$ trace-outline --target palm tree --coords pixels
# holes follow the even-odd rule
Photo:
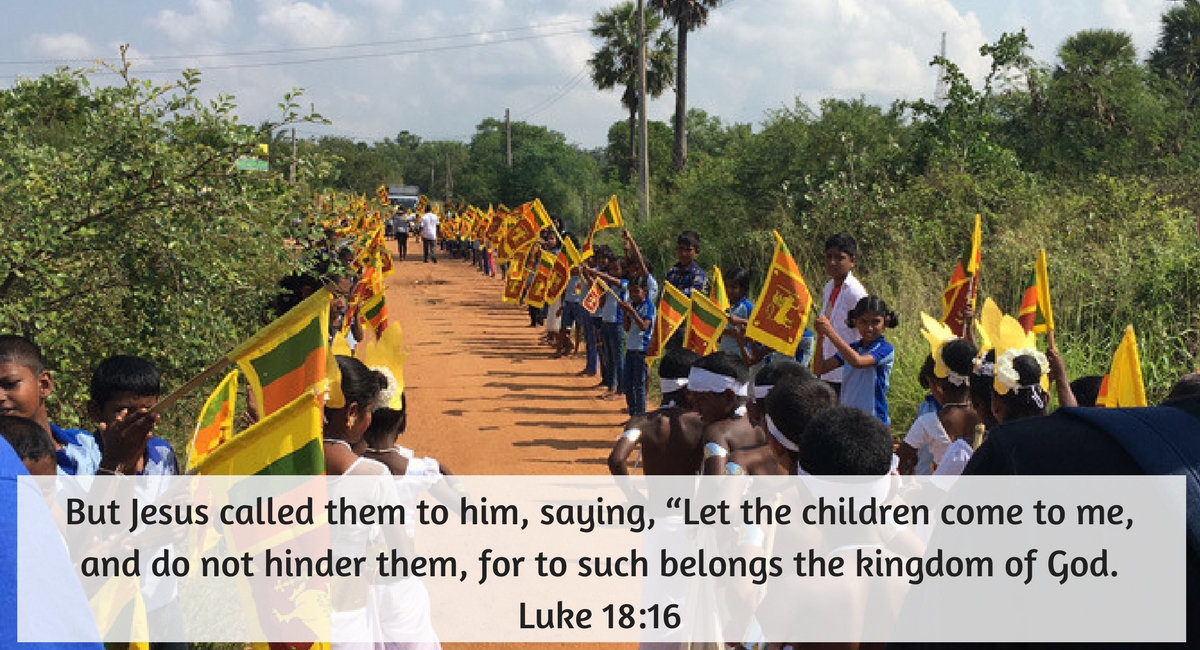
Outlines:
[[[1189,107],[1200,98],[1200,0],[1183,0],[1180,4],[1167,11],[1161,18],[1161,29],[1156,49],[1150,54],[1149,63],[1151,70],[1161,77],[1174,81],[1185,94]]]
[[[687,107],[686,92],[687,34],[703,26],[707,21],[710,8],[718,7],[722,0],[650,0],[650,6],[672,20],[678,29],[676,104],[674,120],[675,142],[673,161],[675,171],[680,172],[686,168],[688,154],[686,122]]]
[[[622,105],[629,110],[630,138],[628,169],[632,178],[636,158],[635,139],[638,102],[638,29],[637,12],[632,2],[627,2],[595,15],[591,35],[602,40],[602,45],[588,62],[593,83],[601,90],[623,87]],[[674,81],[673,63],[675,43],[669,31],[661,30],[661,18],[647,11],[644,17],[646,34],[658,34],[652,39],[648,38],[646,58],[646,94],[652,98],[658,98]]]

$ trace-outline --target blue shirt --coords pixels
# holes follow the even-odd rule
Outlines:
[[[62,447],[56,451],[56,460],[59,475],[77,475],[88,476],[95,475],[100,465],[101,450],[94,437],[89,432],[78,429],[62,429],[51,422],[50,427],[51,434]]]
[[[613,295],[606,295],[601,310],[601,316],[604,323],[621,323],[623,314],[621,309],[619,308],[617,300],[613,298]],[[613,293],[622,300],[626,300],[626,288],[628,284],[627,280],[622,280],[620,285],[616,287],[611,287]]]
[[[153,476],[162,476],[179,475],[179,471],[176,454],[169,442],[157,436],[151,436],[146,445],[144,456],[143,468],[138,475]],[[103,445],[101,436],[97,432],[94,438],[102,454]]]
[[[840,354],[834,355],[845,366],[839,400],[842,405],[856,407],[879,418],[884,424],[890,426],[889,410],[886,396],[889,386],[890,375],[894,361],[894,348],[882,336],[869,346],[863,347],[861,340],[848,345],[858,353],[868,355],[875,359],[875,365],[864,368],[855,368],[844,362]]]
[[[29,473],[8,442],[0,437],[0,510],[7,515],[0,518],[0,648],[57,648],[76,650],[102,650],[95,622],[60,535],[41,494],[32,484],[18,481],[18,477]],[[26,618],[26,632],[32,623],[33,632],[63,638],[92,639],[93,643],[79,644],[58,643],[18,644],[18,597],[42,612],[34,621]],[[18,555],[33,572],[35,578],[18,585]],[[24,532],[18,536],[18,524]]]
[[[687,268],[680,268],[677,263],[668,270],[665,277],[667,283],[671,284],[690,297],[693,290],[699,291],[703,294],[707,294],[709,290],[709,282],[707,276],[701,267],[694,260]]]
[[[581,303],[583,296],[579,288],[580,286],[580,280],[578,275],[571,275],[566,286],[563,301],[569,303]]]
[[[741,357],[741,352],[736,338],[733,333],[732,329],[733,325],[729,323],[719,341],[719,351],[726,352]],[[743,296],[736,304],[732,305],[729,311],[730,316],[746,320],[753,311],[754,307],[753,303],[747,298]]]
[[[640,329],[634,319],[630,318],[628,324],[626,344],[626,351],[641,352],[646,351],[650,341],[653,329],[653,322],[655,315],[655,308],[651,300],[647,299],[634,307],[635,312],[642,318],[648,321],[648,327],[644,330]]]

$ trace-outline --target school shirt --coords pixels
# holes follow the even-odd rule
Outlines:
[[[847,324],[848,314],[856,305],[860,299],[868,295],[862,284],[849,272],[835,300],[831,305],[830,300],[835,284],[831,278],[824,287],[820,314],[829,318],[836,333],[848,344],[859,340],[860,336],[856,328]],[[819,378],[828,382],[844,382],[843,376],[850,368],[838,367],[822,375]],[[836,354],[836,348],[827,337],[820,352],[824,359]]]
[[[726,325],[726,331],[728,336],[722,335],[719,341],[719,351],[726,352],[732,354],[740,358],[741,354],[737,340],[733,335],[731,329],[732,325]],[[752,302],[747,298],[743,296],[735,305],[731,306],[729,312],[731,316],[743,319],[748,319],[753,310],[754,306]]]
[[[600,310],[602,321],[605,323],[621,324],[622,320],[623,314],[617,302],[612,295],[606,295]],[[628,285],[628,280],[622,280],[620,285],[616,287],[611,287],[613,292],[622,300],[626,300],[626,288]]]
[[[655,308],[651,300],[647,299],[634,307],[635,312],[642,318],[648,320],[648,327],[644,330],[640,329],[631,317],[628,321],[626,344],[626,352],[645,352],[650,342],[655,314]]]
[[[145,476],[171,476],[180,474],[176,455],[171,444],[162,438],[152,435],[145,446],[143,468],[138,474]],[[103,449],[102,438],[97,431],[93,436],[102,455]]]
[[[79,429],[65,429],[50,422],[50,430],[52,435],[62,447],[56,451],[56,462],[59,475],[73,475],[91,476],[96,474],[100,464],[102,452],[94,437],[89,432]]]
[[[971,446],[965,440],[960,438],[951,443],[941,457],[934,475],[943,476],[959,476],[968,463],[973,453]]]
[[[582,300],[582,293],[579,288],[580,286],[580,278],[576,275],[570,277],[566,286],[563,299],[564,303],[580,303]]]
[[[889,387],[889,380],[894,361],[894,347],[882,337],[864,349],[859,341],[850,344],[851,348],[860,354],[865,354],[875,358],[875,365],[864,368],[853,368],[848,364],[844,364],[846,371],[843,376],[839,400],[842,405],[856,407],[879,418],[884,424],[890,426],[890,420],[886,395]],[[836,354],[836,358],[844,363],[840,354]]]
[[[709,282],[707,276],[701,267],[694,260],[689,266],[681,268],[677,263],[667,271],[665,278],[667,283],[672,284],[686,295],[690,297],[693,290],[699,291],[704,294],[709,293]]]

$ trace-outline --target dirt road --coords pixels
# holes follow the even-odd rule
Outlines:
[[[438,264],[423,263],[410,242],[408,261],[397,262],[387,290],[390,320],[401,325],[408,356],[404,370],[409,413],[408,431],[399,443],[436,458],[457,474],[488,475],[554,475],[607,474],[606,460],[626,418],[621,412],[625,401],[599,401],[598,377],[576,376],[585,367],[582,350],[575,358],[551,359],[552,350],[538,342],[544,330],[530,327],[526,308],[501,303],[502,279],[484,277],[470,265],[444,256]],[[635,644],[541,644],[542,648],[606,649],[633,648]],[[508,650],[512,644],[446,644],[451,650]]]

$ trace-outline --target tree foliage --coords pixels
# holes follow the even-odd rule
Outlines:
[[[199,99],[199,74],[187,71],[180,81],[161,85],[128,76],[127,69],[121,69],[123,84],[94,87],[81,72],[67,71],[19,82],[0,93],[0,235],[6,243],[0,250],[0,331],[24,334],[41,345],[57,374],[56,413],[68,423],[82,424],[78,418],[91,369],[106,355],[136,353],[155,361],[170,385],[178,385],[258,327],[278,279],[299,264],[283,240],[302,235],[294,225],[308,203],[304,187],[324,166],[299,160],[297,185],[286,184],[280,172],[237,172],[234,162],[265,140],[259,129],[238,123],[232,96],[220,95],[208,103]],[[283,122],[298,120],[297,95],[289,93],[281,105]]]

